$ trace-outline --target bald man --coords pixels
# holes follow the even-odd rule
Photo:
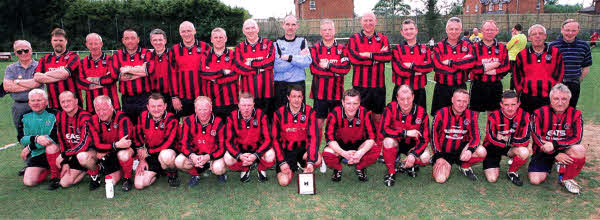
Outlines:
[[[282,26],[285,34],[275,42],[275,46],[277,53],[274,66],[274,70],[275,102],[275,109],[285,105],[288,101],[285,95],[292,85],[297,85],[302,87],[303,98],[305,95],[305,68],[309,67],[312,61],[308,47],[309,46],[305,38],[295,36],[298,25],[298,21],[294,15],[289,15],[284,18]]]
[[[171,64],[174,72],[171,77],[171,85],[173,97],[171,99],[174,108],[177,113],[176,115],[179,117],[190,115],[194,113],[194,99],[202,94],[201,81],[199,72],[200,70],[200,55],[211,48],[208,44],[195,38],[196,30],[193,23],[184,20],[179,27],[179,31],[182,41],[172,46],[171,51]]]

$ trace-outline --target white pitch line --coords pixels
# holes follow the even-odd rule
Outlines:
[[[4,146],[0,148],[0,151],[8,149],[15,146],[19,144],[20,143],[12,143],[10,144],[4,145]]]

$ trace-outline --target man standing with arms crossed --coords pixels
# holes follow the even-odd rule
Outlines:
[[[297,18],[293,15],[289,15],[284,18],[282,26],[285,34],[275,42],[275,46],[277,53],[275,60],[274,69],[275,105],[275,109],[279,109],[279,107],[284,106],[287,102],[287,97],[285,96],[291,85],[300,85],[303,89],[303,98],[305,95],[305,68],[311,64],[311,57],[309,53],[307,42],[304,38],[295,36],[298,25]]]

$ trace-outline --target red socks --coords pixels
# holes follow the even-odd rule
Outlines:
[[[37,183],[38,184],[44,181],[48,175],[50,171],[48,169],[44,169],[40,174],[38,178]]]
[[[397,147],[387,148],[384,147],[383,150],[383,155],[386,168],[387,166],[388,174],[394,174],[395,172],[395,160],[397,156],[398,152],[398,151]]]
[[[51,178],[60,178],[60,169],[56,164],[57,157],[60,155],[59,152],[56,152],[56,153],[49,154],[51,153],[46,153],[47,161],[49,165],[50,169]],[[63,159],[65,159],[64,157]]]
[[[514,156],[513,158],[512,156],[512,163],[509,167],[508,172],[517,172],[521,166],[523,166],[527,161],[527,159],[523,159],[518,156]]]
[[[119,162],[122,168],[123,173],[123,177],[129,179],[131,178],[132,169],[133,165],[133,158],[129,158],[127,161],[123,161],[119,160]]]
[[[563,181],[566,180],[572,179],[578,175],[582,169],[585,163],[585,157],[583,158],[572,158],[574,162],[566,166],[565,171],[563,175]]]
[[[465,169],[469,168],[476,163],[483,161],[486,158],[482,157],[476,157],[472,156],[469,161],[465,162],[462,163],[461,167]]]
[[[324,151],[322,155],[323,159],[328,167],[332,169],[338,170],[342,170],[342,166],[340,162],[340,158],[333,153],[328,152]]]

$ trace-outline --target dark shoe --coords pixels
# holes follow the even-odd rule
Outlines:
[[[402,162],[396,162],[396,173],[404,173],[406,172],[406,168],[404,168],[404,163]]]
[[[331,179],[332,181],[337,182],[341,181],[342,176],[342,172],[341,170],[337,170],[333,169],[333,173]]]
[[[227,174],[222,174],[224,175],[219,175],[218,174],[217,179],[219,183],[226,183],[227,181],[227,176],[228,178]]]
[[[124,178],[123,185],[122,183],[122,188],[121,188],[123,192],[127,192],[131,190],[133,186],[133,182],[128,178]]]
[[[169,186],[175,188],[180,186],[180,181],[177,174],[175,173],[168,177],[168,182]]]
[[[188,187],[193,187],[199,184],[200,178],[200,176],[192,176],[190,179],[189,184],[188,182]]]
[[[51,184],[48,186],[48,190],[55,190],[59,188],[60,186],[60,179],[58,178],[55,178],[51,179],[49,183]]]
[[[250,170],[246,171],[242,171],[240,177],[240,181],[244,183],[245,183],[249,182],[250,178]]]
[[[380,155],[377,160],[377,162],[384,164],[385,163],[383,155]]]
[[[256,172],[258,173],[258,181],[260,182],[264,182],[268,181],[268,179],[266,171],[260,171]]]
[[[366,169],[357,170],[359,169],[355,170],[355,172],[358,177],[359,181],[364,182],[368,181],[367,172],[366,174]]]
[[[473,168],[465,168],[467,169],[463,168],[459,167],[459,168],[463,173],[466,177],[473,181],[476,181],[477,179],[477,178],[472,169]]]
[[[395,182],[395,174],[387,174],[386,176],[385,174],[384,180],[384,184],[389,187],[393,186]]]
[[[95,190],[101,186],[101,181],[99,177],[99,175],[94,175],[89,177],[92,179],[90,179],[89,190],[91,191]]]
[[[415,178],[417,175],[418,170],[419,170],[417,165],[414,165],[413,167],[406,169],[407,173],[407,175],[413,178]]]
[[[18,172],[18,176],[24,176],[26,168],[28,167],[26,166],[24,167],[19,171]]]
[[[510,179],[512,183],[518,186],[522,186],[523,185],[523,181],[520,178],[518,174],[518,173],[513,172],[509,172],[507,175],[509,179]]]

